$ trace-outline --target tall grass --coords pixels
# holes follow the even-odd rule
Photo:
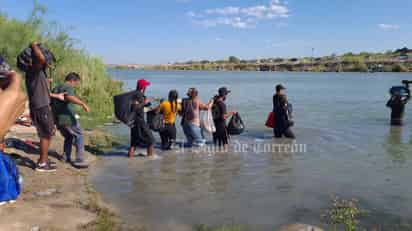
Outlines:
[[[45,22],[44,17],[47,11],[45,7],[35,2],[35,5],[30,16],[26,20],[22,21],[7,17],[6,12],[0,12],[0,52],[10,64],[16,69],[16,56],[33,41],[41,42],[55,54],[57,61],[55,67],[50,71],[54,86],[62,82],[65,76],[70,72],[76,72],[80,74],[82,78],[82,84],[76,91],[78,95],[88,103],[93,111],[87,115],[80,111],[82,125],[86,127],[92,127],[105,121],[112,118],[113,113],[112,96],[121,92],[122,84],[111,79],[102,60],[98,58],[90,56],[88,52],[84,50],[74,48],[80,42],[70,37],[68,33],[55,22]]]

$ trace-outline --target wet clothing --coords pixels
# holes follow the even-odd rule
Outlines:
[[[188,146],[190,147],[194,146],[197,147],[201,147],[206,144],[206,139],[205,141],[204,136],[201,127],[189,122],[185,121],[182,125],[184,133],[186,137]]]
[[[403,98],[395,96],[392,96],[390,100],[387,103],[387,107],[391,108],[392,109],[391,114],[391,124],[395,126],[399,126],[403,124],[403,117],[405,109],[405,105],[406,105],[409,99],[410,98]]]
[[[177,103],[178,104],[173,104],[173,109],[172,107],[172,103],[168,101],[165,101],[160,104],[160,112],[164,115],[165,127],[159,132],[161,139],[161,145],[162,149],[166,150],[171,149],[172,145],[175,143],[176,139],[176,131],[175,122],[177,114],[177,113],[181,111],[181,104]]]
[[[61,101],[53,98],[52,103],[52,107],[55,118],[56,124],[58,126],[71,126],[76,125],[77,121],[76,122],[75,111],[75,106],[73,103],[66,101]],[[58,86],[54,88],[52,92],[57,94],[61,93],[65,93],[68,96],[75,96],[75,92],[73,87],[66,83],[63,84]]]
[[[50,104],[50,92],[49,87],[46,70],[45,69],[37,71],[38,70],[31,70],[25,73],[26,78],[25,79],[25,80],[29,102],[30,109],[37,109],[51,105]]]
[[[183,130],[187,140],[189,146],[203,146],[206,142],[203,135],[202,130],[200,126],[200,101],[197,99],[192,100],[190,99],[184,99],[182,105],[182,124]]]
[[[291,129],[293,122],[291,121],[288,109],[288,104],[286,96],[275,94],[273,97],[273,111],[275,115],[275,123],[274,134],[276,138],[280,138],[284,136],[288,138],[295,138],[295,136]]]
[[[144,111],[145,104],[144,106],[145,97],[143,93],[139,91],[136,91],[136,93],[133,98],[134,104],[133,109],[135,112],[135,121],[134,125],[131,129],[131,136],[130,140],[131,144],[132,147],[143,146],[148,146],[153,145],[155,141],[152,132],[149,127],[145,120]]]
[[[213,138],[214,144],[220,146],[224,146],[228,144],[229,139],[226,125],[225,114],[227,114],[227,107],[225,103],[221,100],[217,100],[214,105],[214,109],[216,113],[215,117],[213,118],[215,127],[216,127],[216,132],[213,133]]]
[[[181,111],[181,104],[177,103],[176,105],[173,105],[173,111],[171,102],[167,101],[165,101],[160,104],[160,112],[164,115],[164,119],[166,124],[174,124],[176,119],[176,116],[179,111]]]
[[[64,138],[64,152],[66,159],[66,160],[71,161],[71,159],[72,147],[74,143],[76,147],[76,162],[83,162],[84,160],[84,135],[79,123],[76,120],[75,124],[63,126],[58,126],[58,129]]]
[[[172,145],[175,143],[176,139],[176,128],[175,123],[169,124],[171,123],[165,123],[165,127],[160,132],[161,142],[161,146],[163,150],[167,150],[171,149]]]
[[[50,107],[51,106],[46,106],[36,109],[31,109],[31,111],[30,112],[33,124],[36,127],[38,135],[41,138],[48,138],[48,139],[54,136],[55,134],[55,124],[52,111]]]

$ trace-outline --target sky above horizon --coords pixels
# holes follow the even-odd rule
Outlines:
[[[69,30],[71,36],[81,41],[79,47],[84,48],[92,54],[103,58],[106,63],[115,64],[137,63],[142,64],[153,64],[193,60],[210,60],[225,59],[232,55],[245,59],[276,57],[293,57],[312,56],[312,48],[316,57],[336,53],[368,51],[380,52],[405,46],[412,47],[412,0],[314,0],[310,1],[296,0],[155,0],[148,1],[134,0],[111,1],[107,0],[38,0],[49,9],[45,19],[57,22]],[[0,11],[13,18],[26,19],[33,7],[33,0],[0,0]]]

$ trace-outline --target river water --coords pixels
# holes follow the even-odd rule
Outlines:
[[[219,225],[226,224],[243,224],[258,230],[271,230],[283,224],[299,222],[321,224],[320,216],[323,210],[330,205],[331,196],[337,195],[343,198],[358,198],[363,206],[370,211],[375,220],[370,222],[393,222],[388,220],[412,219],[412,106],[406,108],[406,125],[402,128],[390,128],[389,123],[389,110],[384,106],[389,97],[388,89],[404,79],[412,79],[410,74],[311,73],[217,72],[171,72],[115,71],[110,72],[117,79],[123,81],[126,89],[134,89],[137,78],[144,78],[153,82],[146,95],[165,98],[170,89],[177,89],[183,96],[188,87],[197,87],[204,102],[211,98],[219,86],[226,86],[233,90],[227,101],[229,108],[239,112],[247,126],[247,132],[239,137],[233,137],[229,153],[215,153],[211,150],[177,150],[169,152],[158,151],[160,158],[153,160],[138,158],[131,160],[126,159],[126,147],[111,151],[95,171],[92,181],[105,200],[111,202],[118,208],[123,219],[132,224],[144,224],[151,230],[183,230],[197,224]],[[274,88],[277,83],[283,83],[287,88],[288,97],[294,108],[296,141],[273,140],[271,131],[262,126],[271,108]],[[128,130],[123,126],[110,127],[113,134],[128,135]],[[277,144],[299,146],[299,150],[273,149]],[[180,131],[179,137],[184,138]]]

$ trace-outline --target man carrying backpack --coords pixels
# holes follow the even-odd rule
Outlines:
[[[131,144],[129,149],[128,156],[130,158],[134,157],[137,146],[143,145],[147,147],[147,156],[154,156],[154,145],[155,141],[152,133],[149,127],[144,118],[144,110],[145,106],[150,105],[150,99],[145,96],[146,89],[150,86],[150,82],[146,80],[142,79],[137,81],[137,86],[135,94],[133,98],[133,110],[136,112],[134,125],[131,129],[131,136],[130,140]]]
[[[31,45],[32,55],[32,59],[27,68],[24,68],[25,74],[26,86],[28,94],[30,111],[33,123],[37,130],[38,135],[40,139],[40,157],[37,163],[35,170],[39,172],[52,172],[56,171],[56,167],[51,165],[51,163],[48,158],[49,147],[51,140],[55,133],[54,121],[52,112],[50,107],[51,97],[60,100],[64,100],[64,93],[58,94],[50,93],[47,71],[49,67],[50,63],[46,60],[45,56],[37,43],[33,42]]]
[[[275,138],[282,138],[282,136],[285,136],[286,138],[295,139],[295,136],[291,129],[293,125],[293,121],[291,119],[291,115],[290,104],[289,104],[285,93],[285,89],[287,89],[282,85],[280,84],[276,86],[276,92],[274,96],[273,97],[273,110],[274,114],[275,122],[274,134]]]
[[[57,127],[60,132],[64,138],[64,153],[63,158],[69,163],[73,164],[74,167],[81,168],[85,168],[89,166],[85,163],[84,156],[84,141],[83,132],[78,121],[77,121],[75,113],[74,105],[78,105],[82,107],[85,112],[90,112],[90,110],[86,103],[85,103],[75,95],[74,88],[79,85],[81,80],[79,75],[76,73],[69,73],[66,77],[64,83],[60,85],[53,89],[53,93],[59,94],[60,93],[65,93],[65,100],[63,101],[52,99],[52,108]],[[75,143],[77,152],[75,161],[72,161],[71,156],[72,149],[73,143]]]

